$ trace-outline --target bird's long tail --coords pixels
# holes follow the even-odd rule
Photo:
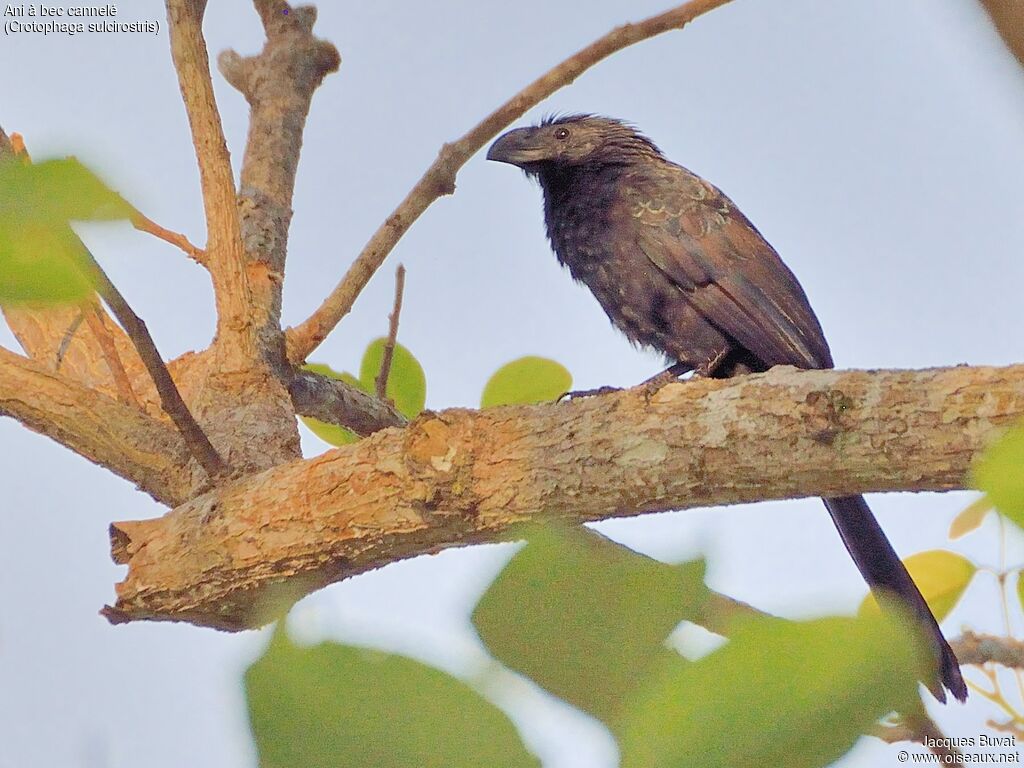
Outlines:
[[[939,666],[941,685],[932,683],[928,686],[939,701],[945,702],[944,684],[959,701],[966,701],[967,691],[958,662],[923,597],[885,535],[863,497],[858,495],[823,499],[851,557],[871,589],[897,596],[918,618],[931,636]]]

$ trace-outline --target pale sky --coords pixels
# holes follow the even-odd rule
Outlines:
[[[865,0],[853,4],[805,0],[738,0],[685,29],[632,48],[593,69],[516,124],[556,111],[602,113],[635,122],[672,158],[720,186],[760,229],[800,278],[821,320],[839,367],[916,367],[1020,362],[1024,323],[1020,307],[1024,231],[1024,77],[973,0]],[[238,680],[265,641],[258,632],[229,635],[183,625],[135,624],[113,628],[97,614],[124,572],[109,561],[108,522],[159,515],[160,507],[115,476],[7,419],[0,421],[0,604],[0,768],[45,766],[239,768],[255,764]],[[465,0],[402,4],[321,2],[317,33],[337,44],[344,62],[314,97],[297,185],[285,294],[285,323],[303,320],[447,140],[454,139],[528,81],[615,25],[666,9],[664,0],[490,4]],[[485,380],[501,364],[526,353],[552,356],[572,370],[577,388],[635,384],[658,370],[660,358],[634,349],[612,329],[594,300],[559,269],[543,236],[539,190],[507,166],[486,162],[481,153],[461,171],[456,195],[437,202],[403,240],[339,328],[312,359],[354,370],[367,342],[385,332],[397,263],[408,268],[400,337],[427,370],[429,408],[476,405]],[[159,19],[159,35],[4,36],[0,41],[0,126],[23,134],[34,158],[76,154],[155,221],[204,242],[198,175],[169,54],[162,5],[152,0],[118,4],[118,20]],[[792,618],[853,611],[866,591],[819,502],[806,500],[659,515],[605,524],[601,530],[645,552],[672,561],[706,554],[712,587]],[[319,592],[295,609],[302,637],[333,637],[400,650],[457,672],[469,670],[481,653],[465,614],[511,550],[507,545],[453,551],[392,566]],[[166,358],[207,344],[213,328],[211,293],[205,273],[167,245],[119,226],[83,229],[83,237],[152,331]],[[944,535],[970,494],[920,495],[873,497],[873,505],[901,555],[947,545],[987,565],[999,561],[994,524],[951,546]],[[523,727],[527,743],[554,768],[615,766],[610,738],[592,721],[571,717],[532,691],[520,690],[505,703]],[[205,28],[213,55],[227,47],[253,54],[263,40],[256,15],[244,0],[211,0]],[[943,627],[1003,631],[990,579],[982,577]],[[213,76],[236,169],[244,145],[247,111],[242,97]],[[931,710],[952,736],[976,736],[995,712],[976,700],[970,706]],[[895,765],[890,748],[864,739],[842,766]],[[307,456],[326,447],[305,432]],[[1024,552],[1014,534],[1010,562]]]

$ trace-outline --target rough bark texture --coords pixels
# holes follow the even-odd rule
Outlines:
[[[462,544],[502,538],[515,523],[556,518],[578,522],[667,510],[765,499],[906,490],[962,489],[970,461],[1002,428],[1024,415],[1024,365],[1007,368],[955,368],[920,371],[799,372],[788,367],[728,382],[701,380],[669,385],[653,394],[641,389],[558,404],[424,414],[404,430],[383,430],[357,444],[309,460],[293,462],[215,490],[176,509],[161,519],[112,525],[113,555],[130,568],[107,615],[116,622],[137,619],[179,620],[227,629],[243,629],[265,620],[269,596],[284,588],[290,596],[399,559]]]
[[[182,436],[167,422],[155,420],[136,408],[119,402],[109,395],[86,387],[38,363],[0,348],[0,415],[15,418],[26,426],[63,444],[85,457],[134,483],[157,500],[170,505],[178,504],[192,496],[205,476],[191,458]]]

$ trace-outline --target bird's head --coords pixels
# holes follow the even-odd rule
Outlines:
[[[571,115],[546,119],[536,126],[512,129],[501,136],[489,147],[487,159],[512,164],[531,174],[542,174],[545,170],[585,166],[598,166],[629,163],[643,157],[661,157],[660,151],[651,141],[631,126],[619,120],[591,115]]]

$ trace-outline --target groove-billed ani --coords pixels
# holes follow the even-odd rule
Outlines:
[[[508,131],[491,145],[487,158],[516,165],[541,183],[548,236],[559,261],[591,290],[611,320],[633,342],[656,349],[677,362],[673,370],[720,378],[786,364],[808,369],[832,368],[832,356],[818,321],[798,281],[757,230],[725,195],[706,181],[666,159],[651,141],[621,121],[586,114],[546,120],[541,125]],[[823,500],[849,552],[868,584],[877,592],[893,593],[913,611],[932,637],[942,683],[961,701],[968,695],[957,661],[921,595],[861,495]],[[938,700],[946,701],[942,685],[929,685]]]

